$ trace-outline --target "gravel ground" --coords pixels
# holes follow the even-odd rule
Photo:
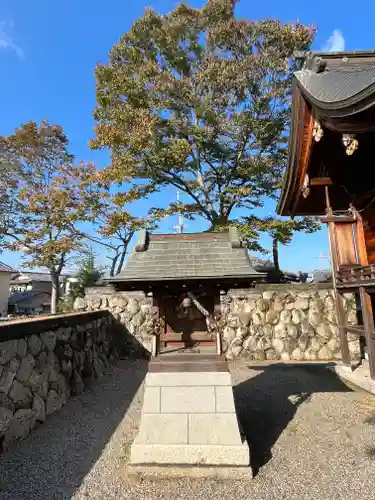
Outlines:
[[[333,374],[321,367],[292,367],[276,365],[250,369],[246,363],[236,363],[231,367],[236,401],[241,423],[251,447],[253,469],[256,475],[253,481],[200,479],[187,478],[175,479],[148,479],[138,480],[127,474],[125,465],[131,443],[137,431],[142,397],[141,384],[147,368],[146,362],[124,361],[112,369],[111,373],[84,395],[74,398],[61,410],[52,416],[27,439],[15,445],[6,453],[0,456],[0,500],[99,500],[124,499],[135,500],[180,499],[271,500],[275,499],[300,500],[356,499],[359,495],[367,500],[375,500],[375,397],[345,385]]]

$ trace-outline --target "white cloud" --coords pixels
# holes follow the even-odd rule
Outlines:
[[[8,34],[7,32],[7,28],[12,26],[12,24],[7,23],[3,21],[0,21],[0,49],[11,50],[15,51],[19,59],[24,59],[25,56],[23,51],[13,40]]]
[[[345,40],[341,31],[337,29],[335,29],[332,33],[332,34],[329,38],[324,45],[322,50],[326,52],[335,52],[344,51],[345,47]]]

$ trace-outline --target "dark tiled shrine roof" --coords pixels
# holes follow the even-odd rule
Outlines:
[[[302,70],[295,72],[294,76],[303,93],[310,101],[323,108],[333,106],[337,109],[366,100],[371,95],[375,92],[375,51],[356,51],[354,52],[326,53],[322,52],[318,53],[309,53],[305,54],[306,59]]]
[[[256,272],[252,266],[246,250],[241,244],[236,231],[232,231],[228,233],[196,233],[174,234],[151,234],[147,232],[141,232],[138,242],[123,271],[115,277],[108,279],[109,282],[136,282],[174,280],[226,278],[247,278],[258,279],[263,278],[264,274]]]

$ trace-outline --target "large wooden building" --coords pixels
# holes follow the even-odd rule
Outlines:
[[[139,290],[153,296],[154,305],[163,321],[164,329],[160,337],[160,349],[169,348],[197,348],[201,350],[215,345],[217,341],[208,335],[207,319],[203,311],[214,317],[215,312],[220,313],[220,295],[233,288],[250,288],[254,283],[265,279],[266,275],[253,269],[246,249],[240,241],[236,229],[232,227],[229,232],[219,233],[153,234],[146,231],[141,232],[135,248],[122,272],[108,281],[119,291]],[[196,299],[195,304],[191,297]]]
[[[375,171],[374,164],[375,126],[375,51],[365,52],[360,51],[340,53],[306,53],[297,55],[303,62],[302,69],[294,74],[291,128],[289,148],[289,159],[277,212],[285,216],[312,215],[322,216],[322,220],[328,227],[331,263],[340,328],[341,347],[343,362],[350,365],[347,334],[357,334],[364,339],[364,350],[368,355],[371,379],[375,379],[375,339],[374,335],[375,277]],[[346,324],[343,306],[343,293],[354,292],[360,304],[359,325],[355,327]]]

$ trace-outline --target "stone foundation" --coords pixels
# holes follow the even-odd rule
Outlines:
[[[252,289],[248,290],[233,290],[222,297],[222,314],[225,320],[222,336],[222,347],[227,359],[231,360],[241,357],[254,360],[311,361],[341,360],[340,341],[333,291],[320,289],[313,286],[282,286],[267,287],[263,290]],[[354,295],[347,295],[345,303],[348,324],[357,324]],[[360,357],[359,335],[348,334],[350,352],[353,360]]]
[[[221,295],[221,312],[223,317],[222,340],[222,349],[228,361],[240,358],[252,360],[310,361],[328,361],[341,359],[339,332],[332,289],[324,289],[320,286],[312,285],[266,285],[261,288],[229,291],[227,295]],[[118,334],[119,348],[124,352],[139,355],[141,346],[147,352],[152,352],[154,306],[151,297],[146,297],[142,292],[123,292],[115,293],[112,288],[92,287],[84,299],[77,299],[75,306],[76,310],[89,311],[108,308],[122,329]],[[349,294],[346,298],[345,308],[348,324],[357,324],[354,296]],[[349,347],[353,361],[360,357],[359,335],[348,333]]]
[[[112,342],[113,317],[106,311],[88,313],[72,314],[33,319],[28,321],[11,322],[0,325],[0,338],[8,340],[0,342],[0,446],[7,448],[12,441],[25,438],[36,425],[40,423],[66,403],[71,396],[82,393],[90,379],[97,378],[103,375],[109,363],[113,363],[117,357]]]
[[[169,465],[182,466],[195,465],[218,466],[249,466],[249,447],[241,437],[236,415],[230,375],[226,362],[216,360],[213,356],[208,363],[204,356],[196,355],[165,356],[162,361],[154,361],[150,363],[150,372],[146,375],[143,407],[139,432],[131,448],[131,464],[136,465]]]

